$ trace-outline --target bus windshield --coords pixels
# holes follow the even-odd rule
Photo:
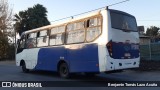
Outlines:
[[[119,29],[126,31],[137,31],[137,25],[135,17],[134,17],[130,15],[117,12],[115,12],[111,11],[110,13],[111,17],[111,20],[112,28]]]

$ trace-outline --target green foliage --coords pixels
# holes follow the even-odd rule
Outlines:
[[[7,54],[8,58],[7,56],[7,59],[12,60],[16,59],[15,58],[15,48],[14,44],[10,44],[7,51],[8,51]]]
[[[16,22],[14,26],[15,30],[21,34],[22,32],[36,28],[41,27],[47,25],[51,24],[50,23],[47,18],[47,13],[46,15],[47,11],[46,8],[39,4],[36,5],[35,4],[32,8],[28,8],[28,9],[24,11],[20,11],[19,13],[15,15],[15,17],[14,21],[16,21]]]
[[[9,47],[8,40],[9,39],[5,36],[7,35],[4,35],[4,33],[0,31],[0,59],[8,58],[7,57],[7,51]]]
[[[146,35],[152,37],[150,38],[154,38],[158,37],[160,28],[155,26],[151,26],[150,28],[147,28]]]
[[[14,59],[15,55],[15,49],[14,44],[12,44],[8,43],[9,39],[8,41],[8,35],[7,35],[4,33],[0,31],[0,60],[8,59],[12,60],[10,59]]]

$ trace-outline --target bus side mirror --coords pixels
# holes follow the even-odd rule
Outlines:
[[[20,39],[17,39],[16,45],[17,49],[20,43]]]
[[[20,39],[17,39],[17,45],[19,43]]]

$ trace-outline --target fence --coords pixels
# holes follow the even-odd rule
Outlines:
[[[149,60],[160,61],[160,43],[150,43],[152,44],[144,45],[140,45],[140,56],[142,60]]]

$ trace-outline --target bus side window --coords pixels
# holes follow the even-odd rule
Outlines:
[[[37,32],[37,37],[40,37],[40,32],[41,31]]]
[[[48,42],[49,38],[48,34],[48,30],[44,30],[37,33],[37,47],[46,46],[48,46]]]
[[[90,42],[96,39],[101,33],[101,21],[100,17],[94,17],[96,18],[92,18],[88,20],[87,20],[86,24],[87,28],[86,26],[87,30],[86,37],[87,42]]]
[[[90,27],[89,26],[90,20],[87,20],[86,23],[86,28]]]
[[[19,43],[18,48],[25,48],[25,37],[24,34],[20,40],[19,39],[18,45]]]
[[[27,34],[26,37],[27,40],[29,38],[29,34]]]
[[[77,43],[81,43],[85,41],[85,30],[84,25],[85,27],[84,22],[85,21],[81,21],[73,23],[67,25],[67,27],[70,27],[70,25],[72,25],[74,26],[72,29],[71,31],[69,28],[67,28],[67,33],[66,40],[67,44]]]
[[[64,37],[65,33],[64,35],[65,30],[65,26],[63,25],[64,26],[60,26],[52,28],[50,32],[50,45],[62,45],[64,42]]]
[[[37,33],[33,32],[34,33],[30,33],[27,35],[26,44],[27,49],[28,48],[32,48],[36,47],[36,39]]]

